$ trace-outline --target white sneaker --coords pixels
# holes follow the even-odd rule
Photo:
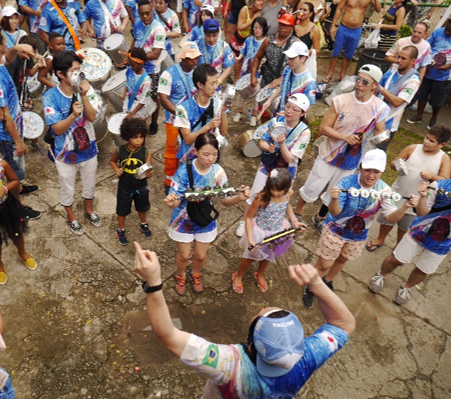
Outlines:
[[[256,116],[251,116],[250,122],[250,126],[256,126],[257,122]]]
[[[400,305],[402,305],[406,303],[410,298],[410,289],[405,287],[402,285],[399,289],[395,298],[394,302]]]
[[[245,231],[245,225],[244,221],[240,221],[239,225],[236,231],[236,235],[239,237],[242,237],[244,235]]]
[[[369,289],[375,293],[379,293],[384,286],[384,277],[378,273],[376,275],[371,278],[369,285]]]
[[[233,119],[233,122],[240,122],[242,115],[241,113],[237,113],[237,115],[236,113]]]

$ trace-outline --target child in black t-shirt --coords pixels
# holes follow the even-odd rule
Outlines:
[[[144,120],[131,117],[133,118],[125,118],[120,129],[122,139],[127,141],[127,144],[119,146],[116,152],[114,152],[109,163],[119,178],[117,198],[117,207],[116,212],[118,216],[118,223],[117,236],[118,240],[121,245],[127,245],[128,241],[125,234],[125,219],[131,212],[131,205],[134,200],[136,210],[141,221],[140,230],[146,238],[151,238],[152,234],[148,226],[146,213],[150,209],[149,192],[149,188],[147,184],[147,179],[151,177],[153,173],[151,168],[147,173],[145,178],[140,180],[135,177],[138,170],[143,164],[151,164],[151,154],[148,148],[144,146],[146,133],[148,135],[148,129]]]

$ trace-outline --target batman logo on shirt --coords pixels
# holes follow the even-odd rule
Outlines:
[[[143,165],[143,163],[141,160],[134,158],[130,158],[127,163],[126,161],[123,162],[123,166],[122,166],[125,173],[132,174],[136,174],[136,173],[139,168],[139,167]],[[126,162],[125,166],[124,164]]]

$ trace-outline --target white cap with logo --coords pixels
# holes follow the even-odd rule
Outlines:
[[[386,168],[387,156],[383,150],[379,149],[374,149],[369,151],[363,156],[361,164],[361,169],[375,169],[381,172],[384,172]]]

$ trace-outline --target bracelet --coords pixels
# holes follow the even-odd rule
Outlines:
[[[7,187],[5,186],[7,185],[3,186],[3,187],[5,191],[5,195],[8,196],[9,191]]]
[[[143,282],[142,287],[143,291],[148,294],[151,293],[156,292],[162,290],[163,286],[162,282],[160,285],[154,286],[150,286],[146,283],[148,282]]]

